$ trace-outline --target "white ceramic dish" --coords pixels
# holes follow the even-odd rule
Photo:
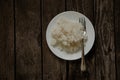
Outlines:
[[[56,22],[56,20],[60,17],[65,17],[69,19],[74,21],[79,22],[79,18],[81,17],[85,17],[86,23],[86,27],[88,39],[86,43],[86,45],[84,49],[85,49],[85,55],[90,51],[94,43],[95,37],[95,32],[92,24],[90,20],[84,15],[80,13],[73,11],[65,11],[67,12],[63,12],[55,16],[50,22],[47,28],[46,34],[46,38],[48,46],[53,53],[53,54],[62,59],[67,60],[76,60],[81,58],[81,51],[80,51],[73,53],[67,53],[64,51],[60,51],[60,50],[56,48],[51,45],[51,30],[53,26]]]

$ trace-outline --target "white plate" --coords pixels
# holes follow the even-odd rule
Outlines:
[[[48,46],[53,53],[53,54],[62,59],[67,60],[74,60],[82,58],[81,57],[81,51],[76,52],[71,54],[72,53],[66,53],[65,51],[61,51],[57,48],[53,47],[50,43],[51,43],[51,29],[56,22],[56,20],[60,17],[65,17],[71,20],[78,22],[80,17],[85,17],[86,23],[86,27],[88,39],[86,43],[86,45],[84,49],[85,49],[85,55],[90,51],[94,43],[95,37],[95,32],[92,24],[90,20],[84,15],[80,13],[73,11],[65,11],[67,12],[63,12],[57,15],[52,19],[47,28],[46,34],[46,38]]]

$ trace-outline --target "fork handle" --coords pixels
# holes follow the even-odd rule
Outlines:
[[[82,39],[82,52],[81,65],[81,71],[86,71],[86,65],[84,55],[84,39]]]

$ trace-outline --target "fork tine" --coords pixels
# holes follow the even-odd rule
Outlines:
[[[79,23],[82,23],[82,18],[79,18]]]
[[[86,22],[84,17],[84,28],[86,32]]]
[[[83,18],[79,18],[79,22],[83,25],[84,25],[84,21]]]

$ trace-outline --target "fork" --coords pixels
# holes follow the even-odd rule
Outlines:
[[[86,65],[84,55],[84,37],[82,40],[82,51],[81,64],[81,70],[82,72],[86,71]],[[79,18],[79,22],[81,22],[84,27],[84,34],[86,34],[86,25],[85,18]]]

